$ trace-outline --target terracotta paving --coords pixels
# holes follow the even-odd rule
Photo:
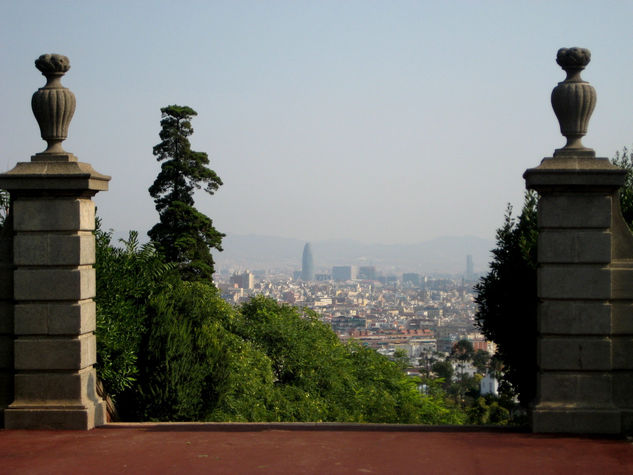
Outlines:
[[[91,431],[44,431],[0,430],[0,474],[26,474],[123,473],[140,474],[173,473],[249,474],[255,473],[296,474],[342,474],[357,473],[402,474],[495,474],[499,473],[526,474],[606,474],[633,473],[633,446],[631,441],[620,439],[551,436],[507,431],[475,431],[409,426],[330,426],[267,424],[111,424]]]

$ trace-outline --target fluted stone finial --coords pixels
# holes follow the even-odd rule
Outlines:
[[[595,152],[583,145],[581,139],[587,132],[588,123],[596,103],[596,92],[594,88],[580,77],[580,73],[590,61],[591,57],[590,50],[583,48],[574,47],[572,48],[562,48],[558,50],[556,62],[568,73],[566,79],[558,84],[552,91],[551,100],[552,105],[559,122],[561,132],[567,139],[566,145],[561,149],[556,150],[553,156],[564,155],[595,156]]]
[[[41,136],[48,144],[47,149],[33,157],[33,161],[50,160],[72,161],[77,159],[63,150],[61,143],[67,138],[69,124],[74,114],[76,102],[75,95],[61,84],[61,78],[70,68],[70,63],[67,57],[59,54],[43,54],[35,62],[35,66],[47,78],[47,83],[33,94],[31,103],[33,112],[40,128]]]

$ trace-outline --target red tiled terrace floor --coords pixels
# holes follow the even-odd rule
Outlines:
[[[398,426],[330,426],[269,424],[110,424],[90,431],[50,431],[0,430],[0,474],[145,473],[224,473],[228,474],[257,473],[308,473],[313,474],[354,473],[409,474],[415,473],[524,474],[602,474],[633,473],[633,446],[630,441],[619,439],[538,435],[526,433],[501,431],[469,431],[441,428]]]

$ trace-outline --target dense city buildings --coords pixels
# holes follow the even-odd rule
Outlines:
[[[240,289],[249,289],[249,290],[254,288],[254,274],[248,271],[240,273],[234,273],[230,279],[230,283]]]
[[[375,266],[361,266],[359,269],[358,274],[358,278],[364,280],[376,280],[377,275]]]
[[[412,273],[384,276],[379,274],[374,267],[361,267],[358,271],[352,266],[334,266],[331,274],[316,274],[315,279],[305,280],[303,271],[292,276],[284,275],[261,275],[250,290],[228,282],[217,282],[224,298],[232,303],[238,304],[255,295],[263,295],[285,303],[315,311],[325,323],[329,324],[342,341],[353,339],[390,357],[399,349],[408,356],[412,366],[428,366],[443,354],[450,352],[454,344],[463,338],[472,342],[475,349],[484,349],[494,354],[494,349],[478,331],[474,325],[475,305],[473,299],[472,282],[466,281],[465,276],[442,277],[428,276]]]
[[[415,286],[419,286],[420,284],[420,275],[417,273],[404,273],[402,277],[402,280],[404,284],[409,283]]]
[[[357,270],[355,266],[333,266],[332,269],[332,279],[337,282],[343,282],[352,280],[356,279],[357,275]]]

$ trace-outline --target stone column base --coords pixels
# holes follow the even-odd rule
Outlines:
[[[633,408],[628,408],[621,410],[622,433],[628,435],[633,434]]]
[[[532,415],[532,431],[538,433],[603,434],[620,434],[622,429],[621,419],[622,419],[621,411],[617,409],[612,409],[580,408],[562,405],[555,407],[538,407],[533,410]]]
[[[106,423],[106,407],[104,401],[100,400],[83,406],[60,406],[12,405],[4,411],[5,429],[42,429],[65,430],[88,430]]]

